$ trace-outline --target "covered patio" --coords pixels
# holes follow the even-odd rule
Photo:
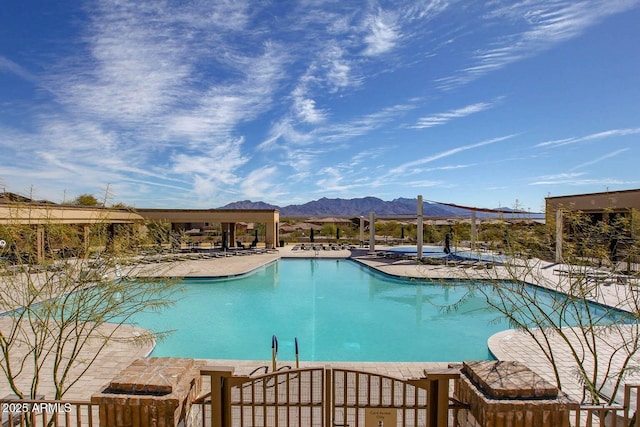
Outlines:
[[[146,209],[142,208],[137,210],[137,213],[143,217],[146,221],[154,221],[171,224],[171,229],[175,230],[181,225],[187,225],[187,229],[196,224],[201,224],[220,223],[226,240],[225,243],[230,247],[234,247],[236,240],[236,224],[242,222],[253,223],[264,223],[266,232],[265,239],[265,245],[267,249],[272,249],[276,247],[279,240],[278,230],[279,216],[279,210],[274,210],[246,209],[247,210],[224,209]]]

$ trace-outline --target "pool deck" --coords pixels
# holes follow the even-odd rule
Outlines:
[[[245,274],[282,258],[349,258],[387,274],[407,277],[431,279],[459,279],[486,278],[486,270],[438,265],[434,266],[417,264],[412,260],[390,259],[371,254],[365,249],[309,251],[296,250],[291,245],[279,248],[277,252],[242,256],[238,255],[223,258],[188,260],[131,267],[130,273],[152,276],[179,277],[210,277],[231,276]],[[102,354],[92,369],[67,393],[66,398],[85,400],[92,394],[101,390],[118,371],[125,368],[132,360],[149,354],[153,346],[132,347],[126,344],[115,342]],[[515,360],[527,365],[543,377],[555,383],[551,367],[530,337],[516,331],[510,330],[493,335],[487,343],[490,350],[499,360]],[[331,366],[365,370],[400,378],[414,378],[423,376],[425,369],[447,366],[447,363],[419,362],[311,362],[301,361],[301,366]],[[539,261],[535,272],[521,271],[527,281],[551,287],[567,279],[557,273],[567,267]],[[582,391],[573,374],[573,365],[570,357],[565,357],[562,363],[563,390],[576,399],[580,399]],[[208,365],[234,366],[237,374],[247,374],[259,366],[270,365],[272,361],[207,360]],[[602,284],[597,290],[593,300],[613,304],[623,286]],[[512,278],[514,274],[501,267],[495,267],[489,272],[494,278]],[[4,380],[0,385],[0,397],[11,393]],[[279,361],[278,366],[293,365],[293,361]],[[45,388],[46,397],[50,398],[53,393]],[[123,329],[122,334],[132,333],[132,329]],[[377,247],[379,251],[385,247]]]

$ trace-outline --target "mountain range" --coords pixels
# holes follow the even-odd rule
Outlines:
[[[370,212],[374,212],[378,217],[390,217],[417,216],[417,199],[399,198],[389,201],[385,201],[375,197],[365,197],[363,198],[346,199],[336,198],[323,198],[299,205],[277,206],[260,201],[256,202],[248,200],[233,202],[219,208],[222,209],[279,209],[281,217],[325,217],[330,216],[341,217],[368,216]],[[424,217],[438,218],[467,217],[471,216],[471,210],[428,202],[424,202],[423,211]],[[478,212],[477,217],[513,216],[520,217],[544,218],[544,214],[526,212],[508,208],[494,208],[504,213]]]

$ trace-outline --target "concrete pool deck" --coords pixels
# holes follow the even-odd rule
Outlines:
[[[287,245],[276,252],[241,256],[237,255],[221,258],[185,260],[130,267],[129,273],[153,276],[178,277],[215,277],[241,275],[262,267],[281,258],[313,258],[342,259],[350,257],[356,261],[390,275],[430,279],[458,279],[481,278],[483,271],[456,266],[422,265],[410,260],[390,259],[370,254],[367,249],[307,251],[295,250],[293,245]],[[122,369],[129,365],[132,360],[149,354],[153,346],[136,347],[122,343],[113,343],[100,357],[92,369],[69,392],[64,398],[86,400],[94,393],[99,391]],[[491,352],[500,360],[514,360],[522,363],[534,370],[544,378],[555,383],[551,367],[531,338],[517,331],[509,330],[492,336],[487,344]],[[447,366],[447,363],[419,362],[315,362],[300,361],[301,366],[327,366],[360,369],[400,378],[422,377],[425,369]],[[582,389],[575,378],[571,357],[566,357],[562,363],[563,390],[575,399],[581,399]],[[272,361],[207,360],[208,365],[234,366],[236,374],[247,374],[259,366],[270,365]],[[535,279],[550,284],[559,283],[563,278],[555,273],[564,267],[549,263],[539,262]],[[601,285],[593,299],[602,302],[612,302],[623,287],[618,285]],[[497,277],[513,277],[512,272],[496,267],[490,272]],[[11,393],[5,379],[0,385],[0,397]],[[294,366],[294,361],[279,361],[278,366]],[[122,334],[132,333],[131,329],[123,328]],[[44,389],[47,399],[53,394]]]

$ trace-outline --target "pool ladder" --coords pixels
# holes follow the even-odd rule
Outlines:
[[[272,337],[272,341],[271,345],[272,349],[272,362],[271,366],[272,372],[276,372],[283,369],[291,369],[291,366],[287,365],[277,368],[278,344],[278,340],[275,334]],[[298,341],[297,337],[294,338],[295,356],[295,364],[297,370],[299,367],[299,348]],[[260,371],[264,371],[263,374],[267,374],[269,371],[269,366],[265,365],[257,368],[252,371],[250,374],[251,376]]]

